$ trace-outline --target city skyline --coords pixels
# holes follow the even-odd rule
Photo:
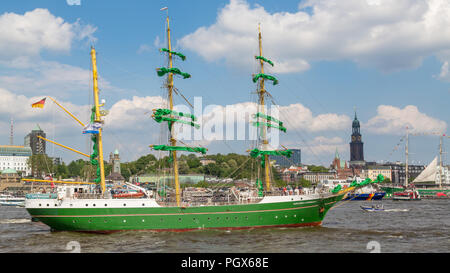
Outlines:
[[[254,85],[250,76],[254,71],[258,22],[261,23],[264,54],[273,59],[276,66],[267,70],[281,80],[279,85],[268,88],[282,112],[288,133],[280,135],[281,144],[289,148],[301,148],[304,163],[328,166],[337,148],[343,159],[350,159],[351,124],[355,105],[364,138],[365,161],[404,161],[404,141],[400,142],[407,126],[411,129],[409,161],[427,165],[438,153],[439,138],[431,133],[446,131],[449,122],[446,104],[449,94],[448,57],[446,53],[450,46],[440,25],[430,13],[438,7],[442,15],[450,14],[450,4],[436,1],[425,1],[426,5],[410,1],[387,5],[383,0],[361,4],[351,1],[333,10],[325,1],[284,1],[278,4],[267,1],[200,1],[188,4],[181,1],[155,1],[137,6],[119,2],[109,3],[110,7],[84,0],[78,5],[70,5],[62,1],[26,1],[5,3],[0,9],[0,23],[11,27],[0,37],[0,102],[7,106],[2,108],[0,144],[9,144],[10,117],[15,119],[14,144],[20,143],[36,124],[40,125],[50,139],[89,153],[89,145],[77,124],[48,101],[43,109],[32,109],[31,104],[51,95],[82,120],[88,120],[90,97],[92,91],[89,51],[91,44],[96,46],[102,95],[110,112],[105,127],[105,155],[118,148],[125,163],[151,152],[147,146],[158,142],[159,127],[153,123],[147,112],[163,100],[162,80],[156,75],[155,68],[163,66],[164,58],[157,50],[165,44],[164,23],[166,12],[159,9],[168,5],[175,48],[189,57],[189,62],[176,64],[193,74],[192,80],[177,82],[177,86],[190,100],[197,96],[202,97],[204,106],[217,105],[204,115],[229,105],[237,110],[246,108],[253,98]],[[212,141],[205,144],[210,153],[246,153],[249,141]],[[66,163],[80,157],[49,144],[47,149],[50,156],[63,158]],[[421,43],[413,41],[418,37],[408,35],[412,30],[434,38]],[[347,9],[367,17],[340,19]],[[188,5],[197,11],[191,14],[184,13]],[[20,38],[19,26],[26,30],[27,35]],[[389,28],[395,29],[402,39],[393,36]],[[342,34],[324,36],[329,31]],[[448,141],[444,141],[444,150],[448,147]],[[239,18],[239,25],[234,24],[235,18]],[[177,104],[185,103],[178,98]]]

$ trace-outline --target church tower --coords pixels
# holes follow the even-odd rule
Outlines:
[[[350,146],[350,165],[354,167],[360,166],[364,166],[365,165],[363,149],[363,143],[361,139],[360,127],[360,123],[358,119],[357,120],[356,110],[355,112],[355,117],[352,124],[352,132]]]

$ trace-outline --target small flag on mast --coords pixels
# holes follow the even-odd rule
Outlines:
[[[34,103],[31,105],[33,109],[34,108],[43,108],[45,103],[46,98],[43,99],[38,102]]]

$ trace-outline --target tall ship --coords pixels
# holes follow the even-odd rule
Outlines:
[[[202,147],[180,146],[183,142],[175,137],[174,127],[175,123],[181,123],[198,129],[197,118],[190,114],[175,111],[173,105],[173,95],[177,93],[174,84],[174,76],[178,75],[185,79],[190,79],[190,75],[173,66],[173,58],[179,58],[183,61],[187,58],[181,53],[172,50],[170,35],[169,16],[167,16],[167,48],[162,48],[161,52],[167,55],[167,67],[157,68],[158,77],[166,77],[165,85],[167,92],[168,108],[153,109],[153,119],[159,123],[167,122],[168,136],[167,143],[150,145],[154,151],[168,152],[171,164],[171,174],[174,184],[174,193],[169,196],[163,187],[158,190],[149,190],[130,183],[126,183],[129,191],[125,199],[123,194],[113,194],[105,184],[102,137],[103,115],[99,98],[95,49],[91,48],[94,102],[91,119],[84,132],[90,134],[93,142],[93,152],[90,156],[91,163],[97,168],[97,176],[93,182],[59,186],[56,198],[27,198],[25,202],[26,209],[33,218],[49,226],[52,230],[106,233],[127,230],[182,231],[205,229],[241,229],[271,227],[296,227],[320,225],[328,211],[343,198],[346,193],[357,188],[357,184],[345,189],[337,187],[330,191],[317,191],[305,194],[285,195],[271,184],[271,172],[270,155],[279,155],[290,157],[291,151],[287,149],[282,150],[270,149],[267,139],[267,130],[271,128],[286,131],[282,122],[264,112],[266,92],[265,87],[266,81],[271,81],[274,85],[278,83],[277,78],[264,73],[264,63],[273,63],[262,55],[262,39],[260,27],[258,36],[259,46],[259,56],[255,57],[261,70],[252,79],[258,88],[258,100],[259,112],[254,114],[257,120],[254,124],[258,128],[259,140],[257,146],[249,151],[252,159],[258,162],[259,166],[254,195],[223,202],[209,202],[201,205],[182,198],[180,186],[177,153],[182,152],[189,152],[205,154],[207,150]],[[55,184],[63,181],[50,181]]]

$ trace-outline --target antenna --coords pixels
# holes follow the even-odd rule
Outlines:
[[[13,143],[13,119],[11,116],[11,120],[10,133],[10,144],[12,147]]]

